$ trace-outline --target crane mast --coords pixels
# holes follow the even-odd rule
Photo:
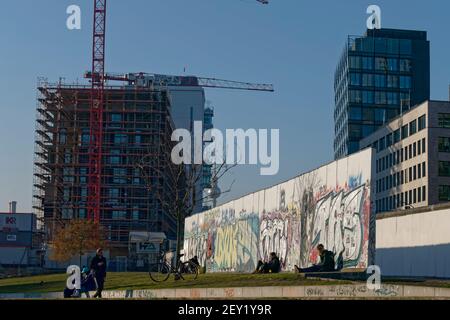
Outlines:
[[[88,219],[92,219],[96,222],[100,222],[101,200],[102,172],[102,154],[103,132],[104,87],[105,79],[105,44],[106,22],[106,8],[107,0],[94,0],[94,17],[93,36],[92,59],[91,97],[90,106],[90,136],[88,156],[89,158],[88,184],[88,194],[87,207]]]

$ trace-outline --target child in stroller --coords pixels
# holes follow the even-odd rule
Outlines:
[[[89,291],[95,291],[97,288],[97,284],[94,276],[94,272],[88,268],[87,267],[83,267],[81,279],[81,289],[80,296],[84,293],[88,299],[89,297],[90,299]]]
[[[64,298],[81,298],[83,293],[85,294],[87,298],[90,298],[89,291],[95,291],[97,287],[94,275],[95,274],[91,271],[85,265],[82,269],[81,274],[81,290],[65,288],[64,291]]]

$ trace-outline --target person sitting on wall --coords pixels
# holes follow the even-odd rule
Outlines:
[[[325,250],[323,244],[319,244],[317,247],[320,257],[320,261],[319,263],[307,268],[300,268],[296,265],[293,267],[295,267],[295,271],[300,273],[323,272],[330,272],[335,271],[335,263],[334,258],[335,254],[331,251]]]
[[[281,268],[281,266],[280,261],[275,252],[271,252],[273,253],[270,253],[270,261],[268,262],[258,261],[258,263],[256,269],[253,273],[279,273]]]

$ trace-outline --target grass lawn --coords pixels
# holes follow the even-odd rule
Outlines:
[[[238,287],[271,286],[321,285],[329,285],[351,283],[347,281],[332,280],[334,281],[304,279],[293,273],[267,274],[242,274],[230,273],[200,274],[196,281],[175,281],[173,275],[165,282],[161,283],[154,283],[149,277],[147,273],[138,272],[116,273],[108,273],[105,285],[105,290],[155,289],[168,288],[201,288]],[[67,276],[66,274],[53,274],[37,276],[0,279],[0,293],[31,293],[60,292],[64,289]]]

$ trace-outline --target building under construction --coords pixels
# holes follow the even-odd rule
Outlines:
[[[111,256],[127,257],[129,241],[131,231],[164,232],[168,238],[174,239],[176,235],[176,224],[174,219],[165,213],[160,204],[164,186],[164,176],[170,161],[168,152],[162,152],[162,148],[169,146],[173,125],[170,114],[170,102],[168,91],[162,88],[124,85],[105,87],[104,96],[101,197],[100,223],[106,228]],[[33,206],[40,222],[44,223],[47,239],[51,241],[53,234],[57,227],[74,218],[87,218],[87,207],[89,171],[90,114],[91,86],[58,84],[54,85],[41,81],[38,86],[36,139],[35,144],[34,200]]]

